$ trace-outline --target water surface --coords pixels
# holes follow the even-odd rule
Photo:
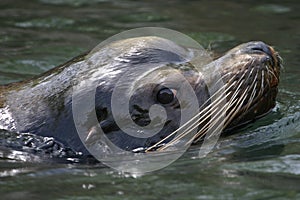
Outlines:
[[[10,133],[1,130],[0,163],[0,189],[1,199],[150,199],[300,199],[300,67],[299,53],[300,49],[299,2],[295,0],[279,1],[280,0],[242,1],[143,1],[67,0],[38,0],[32,1],[10,0],[0,0],[0,83],[2,84],[26,79],[52,68],[79,54],[91,49],[104,39],[123,30],[146,26],[159,26],[173,29],[189,35],[200,42],[204,47],[221,53],[242,42],[253,40],[261,40],[275,47],[284,59],[284,70],[282,74],[276,108],[267,116],[232,135],[221,139],[215,149],[204,159],[194,158],[199,146],[192,147],[183,157],[164,169],[138,177],[122,174],[99,164],[77,163],[77,160],[57,160],[46,155],[42,155],[26,151],[22,147],[13,149],[7,148],[2,141],[9,142]]]

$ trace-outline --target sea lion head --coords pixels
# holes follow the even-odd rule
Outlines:
[[[275,105],[281,60],[277,52],[271,47],[261,42],[251,42],[240,45],[229,51],[223,56],[211,62],[205,57],[204,62],[198,65],[193,59],[196,54],[194,49],[184,48],[166,39],[155,37],[141,37],[118,41],[103,48],[97,49],[88,56],[86,61],[87,67],[80,74],[81,80],[93,78],[90,85],[96,85],[94,103],[97,122],[88,117],[86,121],[86,132],[81,138],[87,146],[95,145],[99,141],[104,141],[126,151],[145,150],[156,150],[167,144],[175,144],[186,135],[190,135],[187,140],[196,141],[205,135],[208,130],[215,127],[217,122],[222,121],[222,127],[217,129],[223,131],[247,123],[267,113]],[[85,103],[84,96],[84,89],[80,90],[81,101]],[[224,115],[220,119],[221,114],[218,110],[222,110]]]

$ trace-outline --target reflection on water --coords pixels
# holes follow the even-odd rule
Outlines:
[[[220,54],[238,43],[253,40],[262,40],[276,48],[284,59],[284,71],[281,77],[277,107],[266,117],[228,137],[222,138],[214,150],[204,159],[194,158],[200,147],[194,146],[179,160],[162,170],[138,177],[118,173],[97,163],[80,163],[71,156],[62,160],[59,155],[52,157],[46,152],[33,152],[28,146],[16,145],[15,149],[7,148],[7,133],[2,131],[0,141],[0,189],[1,199],[144,199],[277,199],[300,199],[299,179],[300,169],[300,123],[299,114],[300,110],[299,67],[300,62],[298,53],[300,49],[299,3],[295,0],[281,1],[274,0],[270,1],[153,1],[57,0],[23,1],[19,0],[1,0],[0,5],[0,83],[6,83],[27,78],[45,71],[91,48],[108,37],[123,30],[145,26],[159,26],[174,29],[190,35],[206,47]]]

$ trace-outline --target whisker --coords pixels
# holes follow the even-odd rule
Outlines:
[[[226,106],[223,107],[223,111],[225,108],[225,112],[227,112],[230,107],[231,109],[232,105],[234,105],[238,100],[238,98],[234,98],[238,95],[238,90],[235,90],[235,91],[231,99],[227,104],[226,102]],[[221,116],[220,116],[216,119],[218,120],[214,119],[213,118],[214,123],[212,125],[210,122],[211,127],[215,127],[214,126],[219,120]],[[203,134],[204,129],[202,128],[195,137],[195,138],[199,137],[199,134]],[[248,92],[249,88],[248,87],[242,96],[245,96],[242,100],[243,102],[246,99],[245,93]],[[221,125],[224,127],[227,125],[224,126],[221,122],[214,132],[212,133],[215,133],[219,129]],[[227,117],[224,121],[230,122],[229,118]],[[231,115],[232,112],[231,111],[229,115],[228,113],[227,116],[229,116]],[[242,84],[242,82],[241,82],[238,87],[239,88]],[[252,72],[248,75],[250,76],[250,75]],[[219,114],[218,112],[217,114]],[[199,139],[201,139],[200,137]]]
[[[269,67],[270,66],[266,66],[266,68],[269,74],[270,73],[276,80],[276,82],[279,82],[278,78],[275,74]]]
[[[211,115],[212,111],[214,111],[217,107],[219,105],[219,101],[224,99],[223,95],[221,96],[219,96],[214,102],[214,106],[208,106],[198,114],[191,120],[186,123],[185,125],[189,123],[202,114],[204,110],[206,110],[210,109],[210,112],[206,112],[204,116],[201,117],[198,121],[194,122],[193,123],[191,126],[182,133],[180,134],[175,138],[167,144],[159,149],[160,150],[162,150],[166,148],[171,145],[172,145],[180,139],[182,138],[199,126],[202,122],[208,119]],[[235,84],[235,82],[239,83],[238,88],[238,90],[241,86],[243,82],[242,81],[245,76],[246,73],[244,73],[240,78],[238,81],[234,81],[229,87],[226,84],[214,94],[209,98],[209,100],[219,92],[222,91],[222,88],[227,87],[227,89],[222,93],[226,93],[225,97],[226,99],[230,93],[227,93]],[[170,135],[165,138],[147,149],[146,151],[148,151],[156,147],[168,138],[170,137]],[[206,124],[198,133],[207,128],[208,124]],[[172,133],[170,134],[174,135],[174,133],[177,133],[180,129],[181,131],[181,127]],[[235,99],[235,97],[237,94],[237,92],[235,92],[233,96]],[[230,81],[232,81],[234,77],[229,80]],[[220,111],[218,113],[222,111],[222,109],[220,109]],[[202,118],[205,117],[204,119]]]
[[[201,125],[202,125],[199,131],[188,140],[187,145],[191,142],[196,142],[201,139],[204,135],[208,134],[208,138],[212,134],[214,134],[220,130],[222,130],[229,125],[234,118],[240,113],[249,109],[253,102],[263,94],[266,85],[265,78],[266,75],[264,70],[261,70],[260,79],[261,77],[260,86],[258,86],[259,82],[259,74],[255,67],[251,67],[247,72],[242,73],[241,77],[236,79],[237,76],[232,76],[221,88],[216,91],[200,106],[199,111],[193,118],[186,122],[180,127],[158,142],[147,148],[145,152],[148,152],[156,148],[156,150],[161,151],[175,144],[180,140],[188,135]],[[267,65],[266,68],[267,72],[273,76],[278,80],[278,79],[274,72]],[[224,80],[231,73],[228,73],[219,78],[215,83],[216,84]],[[174,137],[171,141],[160,147],[158,146],[161,144],[172,137]],[[245,80],[250,80],[251,84],[247,86],[243,87],[246,82]],[[229,98],[225,104],[221,102]],[[251,61],[250,66],[254,65],[254,61]],[[254,78],[249,78],[255,74]],[[205,123],[208,119],[210,123]],[[226,123],[220,123],[221,120]]]
[[[215,117],[210,120],[214,122],[213,123],[209,123],[209,127],[210,126],[207,130],[206,127],[202,127],[194,137],[192,140],[198,141],[205,135],[213,128],[213,132],[208,135],[212,135],[216,132],[220,130],[219,129],[222,127],[223,127],[227,126],[222,123],[218,123],[220,124],[216,127],[214,127],[219,121],[222,116],[220,115],[218,115],[220,111],[215,115],[213,116]],[[231,101],[226,103],[226,106],[223,107],[223,112],[225,112],[226,113],[231,107],[234,104],[238,101],[237,97],[236,99],[232,100]],[[229,115],[227,115],[223,121],[227,121]],[[196,140],[194,139],[197,138],[199,138]],[[191,139],[190,141],[188,142],[191,142]],[[216,117],[217,115],[217,119]]]
[[[171,137],[179,131],[186,127],[188,125],[202,114],[205,112],[205,114],[201,117],[205,116],[209,114],[210,113],[205,111],[209,111],[207,110],[211,109],[211,105],[208,106],[202,110],[196,115],[191,119],[176,130],[174,131],[170,134],[155,144],[149,147],[145,150],[147,152],[151,150],[159,145]],[[227,87],[227,85],[225,84],[218,90],[208,99],[200,106],[200,109],[205,105],[215,96]],[[227,92],[234,84],[230,84],[232,85],[226,89],[222,94]],[[220,98],[224,98],[221,94],[216,100],[216,101],[220,99]],[[197,121],[188,127],[189,128],[194,125]],[[234,77],[233,77],[228,81],[232,81]],[[223,75],[218,81],[224,77]],[[226,97],[228,96],[227,94]],[[187,128],[186,130],[188,130]]]
[[[260,92],[261,91],[265,90],[264,89],[264,83],[265,73],[264,75],[265,71],[263,69],[262,72],[262,79]]]
[[[207,106],[207,107],[202,110],[196,115],[191,119],[185,123],[180,127],[164,138],[155,144],[146,149],[146,152],[151,150],[159,145],[180,131],[185,128],[185,131],[188,130],[189,130],[189,132],[193,131],[195,127],[198,127],[198,122],[199,120],[195,121],[201,114],[202,115],[200,119],[204,118],[205,121],[210,115],[209,114],[209,109],[210,111],[213,107],[210,105]],[[200,108],[200,109],[207,103],[208,103],[211,98],[211,96]],[[217,91],[217,93],[225,87],[224,85],[220,90]],[[181,133],[185,135],[185,132]],[[227,97],[228,95],[224,96]],[[216,94],[215,92],[214,96]],[[190,125],[189,126],[189,127],[186,126]],[[178,138],[180,136],[179,134]],[[173,141],[174,140],[170,141],[173,142]],[[189,124],[192,123],[191,125]],[[194,120],[195,122],[193,122]]]
[[[256,90],[257,85],[258,73],[256,73],[254,80],[253,79],[252,83],[249,88],[251,89],[249,90],[252,90],[250,97],[249,97],[247,105],[243,110],[248,110],[248,109],[255,98],[255,94],[257,93]]]
[[[247,97],[245,94],[248,92],[249,87],[247,87],[247,88],[242,95],[244,97],[239,99],[238,100],[236,104],[231,110],[229,114],[226,116],[230,116],[226,121],[226,122],[224,126],[226,127],[231,121],[239,111],[240,107],[241,108],[243,104],[239,102],[242,102],[240,101],[244,102]]]
[[[198,128],[198,127],[201,123],[202,122],[208,120],[211,116],[211,109],[208,115],[207,113],[206,116],[203,120],[202,118],[195,122],[187,129],[185,130],[188,132],[184,132],[180,134],[175,138],[167,144],[159,149],[160,150],[164,149],[169,146],[170,146],[175,143],[179,140],[181,139],[196,128]],[[209,126],[209,123],[208,123],[204,125],[205,126],[201,128],[200,131],[203,130],[205,130],[206,127]],[[213,108],[212,111],[215,112],[218,107],[216,106],[211,107]],[[219,112],[217,114],[223,110],[219,109]],[[224,97],[226,97],[230,94],[228,94]],[[195,138],[191,139],[194,140],[194,139]],[[190,142],[189,140],[188,144]]]
[[[262,76],[261,74],[262,81],[261,82],[261,86],[257,95],[257,97],[261,97],[262,96],[265,89],[265,79],[264,81],[265,77],[265,73],[263,69],[262,71]]]

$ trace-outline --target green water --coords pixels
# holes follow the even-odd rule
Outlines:
[[[300,5],[298,0],[277,1],[273,0],[249,1],[149,1],[61,0],[34,0],[30,1],[0,0],[0,84],[26,79],[45,71],[93,47],[106,38],[123,30],[146,26],[159,26],[173,29],[190,35],[206,47],[218,52],[223,52],[237,44],[252,40],[261,40],[275,47],[284,59],[284,70],[281,76],[277,107],[267,116],[233,135],[221,139],[213,151],[205,158],[193,158],[199,147],[192,147],[183,157],[164,169],[138,177],[133,177],[96,164],[79,164],[75,162],[64,163],[43,160],[37,155],[0,146],[0,199],[123,199],[241,199],[300,199],[300,61],[299,57],[300,45]]]

